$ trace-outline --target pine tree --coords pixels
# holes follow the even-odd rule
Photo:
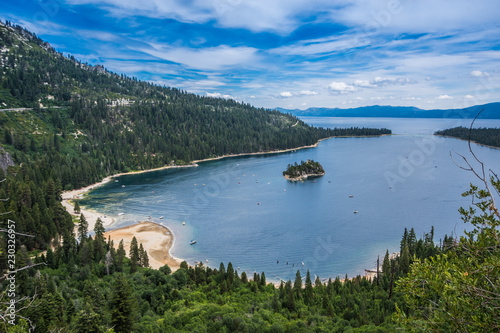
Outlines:
[[[412,227],[408,235],[407,244],[410,256],[411,258],[415,253],[415,249],[417,241],[415,231],[413,227]]]
[[[94,241],[94,252],[96,260],[100,261],[104,256],[105,252],[105,241],[104,234],[105,230],[103,226],[102,220],[99,218],[97,218],[94,229],[95,234]]]
[[[301,294],[302,284],[302,280],[300,270],[297,270],[297,271],[293,287],[294,293],[296,294],[297,298],[300,298]]]
[[[389,283],[391,271],[391,264],[388,250],[386,250],[386,253],[383,260],[382,269],[383,276],[382,279],[384,281],[384,285],[388,286],[386,285]]]
[[[313,290],[311,278],[309,270],[307,270],[305,286],[305,300],[307,304],[312,304],[313,300]]]
[[[82,213],[80,216],[80,220],[78,228],[78,235],[80,244],[84,244],[82,243],[87,239],[88,227],[88,223],[86,220],[84,215]]]
[[[408,232],[407,228],[405,228],[404,233],[402,239],[400,243],[400,254],[402,254],[404,246],[408,244]]]
[[[241,282],[245,284],[248,283],[248,280],[246,272],[242,272],[241,277]]]
[[[144,267],[143,265],[144,249],[142,243],[139,244],[138,255],[138,266],[140,267]]]
[[[233,283],[234,279],[234,271],[233,266],[231,262],[229,262],[227,267],[226,274],[226,279],[228,282],[228,283],[230,287]]]
[[[410,255],[409,250],[407,245],[405,244],[403,248],[403,250],[400,257],[400,268],[402,273],[404,274],[408,273],[410,265]]]
[[[129,254],[130,260],[130,272],[133,273],[137,271],[137,268],[139,264],[139,252],[138,243],[136,237],[134,236],[131,242]]]
[[[147,253],[144,249],[142,243],[141,243],[139,247],[139,260],[140,266],[145,268],[149,267],[149,259]]]
[[[261,273],[260,281],[260,285],[264,287],[266,286],[266,277],[264,272]]]
[[[117,251],[117,255],[116,264],[117,270],[122,271],[123,267],[123,262],[126,255],[126,252],[124,248],[124,244],[123,239],[122,239],[119,244]]]
[[[149,264],[149,260],[148,255],[146,250],[144,250],[143,257],[141,261],[142,261],[143,265],[144,268],[148,268],[150,267]]]
[[[120,274],[116,279],[113,285],[112,294],[110,303],[111,309],[111,321],[115,331],[118,333],[132,332],[135,308],[136,305],[132,289],[130,285],[124,276]]]
[[[80,208],[79,202],[77,201],[75,201],[74,208],[74,213],[76,214],[80,214],[81,209]]]

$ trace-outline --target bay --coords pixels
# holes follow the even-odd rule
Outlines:
[[[232,262],[234,267],[251,275],[255,272],[265,272],[268,280],[293,279],[298,268],[304,277],[307,269],[322,278],[362,274],[375,266],[377,255],[384,256],[386,249],[397,253],[404,228],[414,227],[418,237],[434,226],[436,243],[446,234],[462,235],[465,227],[458,213],[458,207],[470,205],[470,200],[460,195],[469,188],[469,183],[480,184],[472,174],[457,167],[450,157],[450,150],[472,157],[468,152],[467,142],[431,135],[435,130],[470,125],[470,119],[333,118],[323,117],[301,117],[309,124],[326,127],[385,127],[393,130],[394,135],[381,137],[347,138],[334,138],[322,141],[317,147],[287,153],[238,157],[200,163],[199,167],[166,170],[118,177],[118,182],[111,182],[90,192],[81,202],[83,206],[114,216],[116,222],[111,228],[123,227],[152,217],[152,221],[167,225],[175,235],[175,241],[171,254],[192,264],[199,261],[217,269],[220,262]],[[320,178],[294,183],[285,180],[281,173],[288,164],[314,158],[323,165],[327,175]],[[487,167],[497,171],[500,164],[500,150],[473,144],[474,151]],[[480,120],[476,121],[475,127],[500,127],[500,120]],[[188,245],[191,239],[197,239],[196,245]]]

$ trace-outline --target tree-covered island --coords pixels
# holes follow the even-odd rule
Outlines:
[[[297,181],[305,179],[309,177],[317,177],[324,176],[325,172],[321,164],[312,160],[302,161],[298,165],[296,161],[293,165],[288,163],[287,169],[283,172],[283,176],[287,179],[291,181]]]

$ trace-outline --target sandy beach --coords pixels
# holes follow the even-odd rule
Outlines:
[[[169,251],[173,244],[174,240],[174,236],[168,228],[152,222],[140,222],[137,224],[133,225],[105,232],[104,236],[107,240],[109,236],[113,240],[115,248],[118,248],[119,242],[123,239],[124,243],[124,247],[128,257],[129,256],[130,246],[133,237],[135,236],[139,244],[141,244],[148,254],[149,262],[151,268],[157,269],[167,264],[173,272],[178,269],[182,260],[175,258],[170,255]]]
[[[81,206],[79,215],[74,213],[74,204],[68,199],[63,199],[61,203],[70,214],[75,217],[79,217],[82,213],[88,223],[88,231],[94,231],[95,224],[98,218],[101,218],[104,227],[106,228],[110,226],[114,223],[114,219],[111,217],[97,212],[82,208]],[[75,224],[75,234],[77,235],[78,224]]]

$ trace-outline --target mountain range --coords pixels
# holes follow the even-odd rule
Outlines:
[[[380,106],[378,105],[344,109],[337,108],[317,107],[308,108],[307,110],[275,108],[284,113],[288,113],[297,116],[335,117],[381,117],[404,118],[451,118],[455,119],[459,118],[472,119],[482,110],[485,109],[479,118],[484,119],[500,119],[500,102],[478,105],[464,108],[450,109],[436,109],[426,110],[415,107],[399,106]]]

